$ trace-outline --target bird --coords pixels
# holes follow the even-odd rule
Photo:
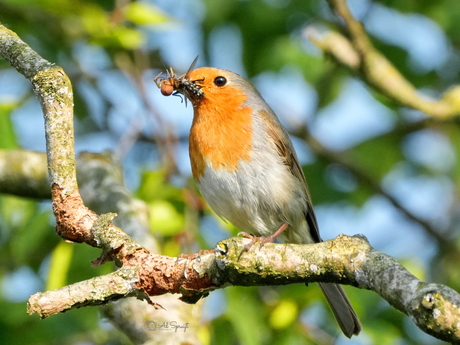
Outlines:
[[[193,177],[201,194],[216,214],[242,231],[243,236],[252,238],[248,248],[254,243],[260,241],[262,245],[277,238],[285,243],[310,244],[321,242],[318,226],[305,176],[289,135],[275,113],[252,84],[236,73],[227,70],[209,67],[193,69],[196,58],[188,72],[177,78],[171,68],[167,78],[155,81],[164,95],[176,94],[183,95],[192,103],[194,112],[189,139],[189,153]],[[361,323],[342,287],[332,283],[318,283],[344,335],[350,338],[361,331]]]

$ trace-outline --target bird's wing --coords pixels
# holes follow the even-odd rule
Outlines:
[[[319,234],[319,230],[310,195],[304,173],[298,159],[291,140],[288,133],[278,120],[274,114],[270,114],[264,110],[260,110],[261,117],[266,121],[267,125],[266,129],[268,134],[272,139],[280,156],[291,173],[300,181],[302,186],[304,186],[307,199],[307,206],[305,211],[305,215],[310,231],[312,237],[317,243],[322,241]]]

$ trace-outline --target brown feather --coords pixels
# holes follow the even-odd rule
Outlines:
[[[266,110],[261,110],[259,113],[267,124],[266,129],[267,133],[277,148],[278,153],[293,176],[297,179],[302,182],[301,186],[304,186],[307,197],[308,198],[306,203],[305,216],[310,229],[310,233],[312,237],[317,243],[322,241],[319,234],[319,230],[306,180],[304,173],[299,162],[288,133],[273,114],[269,114]]]

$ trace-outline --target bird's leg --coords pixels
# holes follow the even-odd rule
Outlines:
[[[242,252],[245,252],[249,250],[256,242],[261,242],[260,247],[263,247],[264,244],[269,243],[273,243],[276,238],[283,232],[287,229],[288,225],[288,223],[284,223],[271,235],[266,237],[260,236],[262,237],[257,237],[252,235],[245,232],[241,232],[237,235],[247,238],[252,239],[249,243],[245,245]]]

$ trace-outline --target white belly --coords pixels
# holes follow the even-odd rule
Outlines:
[[[284,223],[288,223],[289,227],[280,237],[287,242],[296,243],[313,243],[305,218],[306,206],[306,196],[301,181],[295,178],[281,161],[276,151],[253,154],[250,162],[244,161],[239,163],[237,171],[231,172],[222,169],[216,172],[208,166],[199,181],[198,186],[203,196],[215,212],[221,217],[229,221],[241,230],[257,236],[268,236],[272,234]],[[269,165],[268,162],[276,162]]]

